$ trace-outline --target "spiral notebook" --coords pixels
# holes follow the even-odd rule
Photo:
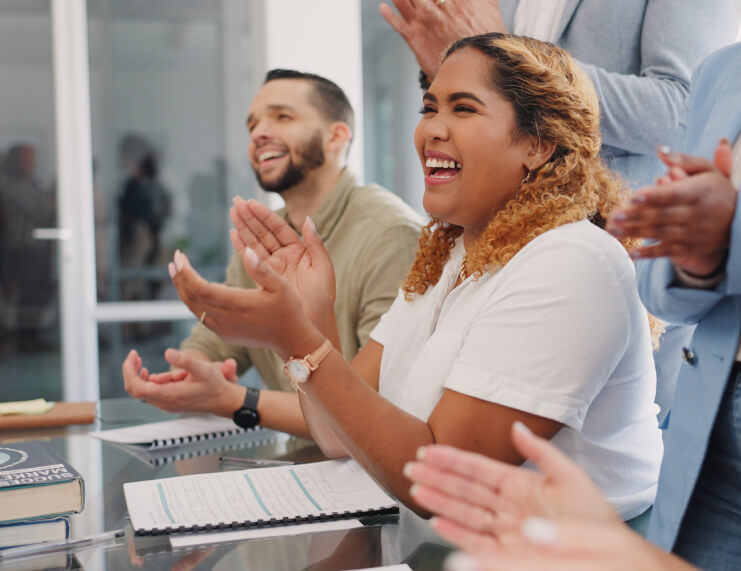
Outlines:
[[[151,535],[187,532],[262,527],[351,518],[373,515],[398,513],[398,504],[353,460],[331,460],[316,463],[184,476],[124,484],[124,492],[132,525],[137,535]]]
[[[246,430],[239,427],[230,419],[208,415],[182,417],[172,420],[101,431],[91,432],[89,435],[111,443],[133,445],[148,450],[171,448],[187,444],[241,435],[250,435],[259,440],[263,437],[261,426]]]

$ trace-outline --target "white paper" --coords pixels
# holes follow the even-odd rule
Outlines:
[[[208,415],[189,417],[116,429],[91,432],[90,436],[107,441],[126,444],[150,444],[156,441],[171,441],[173,446],[182,443],[184,438],[208,435],[223,436],[244,432],[242,428],[237,427],[231,419]]]
[[[287,518],[318,516],[324,514],[337,515],[375,510],[396,506],[394,502],[355,461],[347,460],[336,460],[307,464],[193,475],[124,484],[124,492],[132,524],[135,530],[162,530],[181,527],[192,528],[201,526],[276,520]]]
[[[192,534],[174,535],[170,537],[171,544],[174,549],[214,543],[233,542],[253,539],[295,535],[356,528],[363,526],[358,519],[350,519],[342,520],[289,525],[266,528]]]

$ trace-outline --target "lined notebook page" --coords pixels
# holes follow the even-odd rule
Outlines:
[[[192,442],[258,431],[259,427],[247,431],[235,425],[231,419],[208,415],[202,415],[179,418],[172,420],[102,431],[91,432],[90,435],[105,441],[123,444],[131,444],[144,446],[150,448],[162,448]]]
[[[351,460],[335,460],[317,463],[185,476],[124,484],[124,492],[133,527],[137,533],[168,533],[180,529],[202,529],[210,527],[265,525],[290,523],[284,520],[306,521],[350,517],[364,513],[397,508],[396,504],[357,463]]]

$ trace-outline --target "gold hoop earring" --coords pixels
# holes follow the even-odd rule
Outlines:
[[[525,185],[526,184],[530,181],[530,178],[532,170],[531,169],[527,169],[527,173],[525,177],[523,178],[521,182],[521,186]]]

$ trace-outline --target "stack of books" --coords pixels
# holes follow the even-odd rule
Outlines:
[[[84,482],[79,473],[66,462],[45,442],[32,441],[12,444],[0,444],[0,549],[44,541],[66,540],[69,536],[69,521],[67,516],[81,511],[84,504]]]

